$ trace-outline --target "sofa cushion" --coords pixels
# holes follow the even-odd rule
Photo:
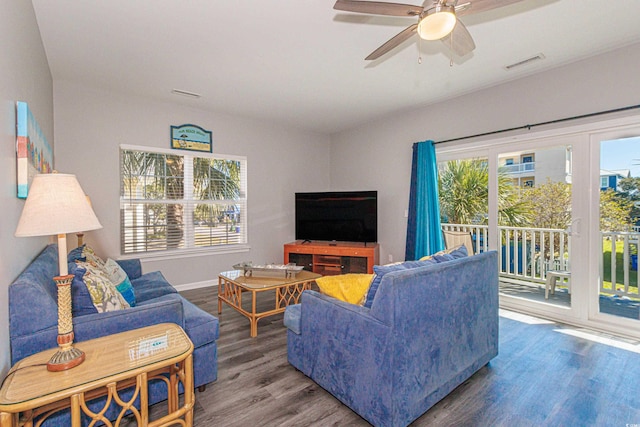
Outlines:
[[[459,246],[454,248],[449,252],[454,258],[454,259],[463,258],[469,256],[468,250],[466,246],[463,244]]]
[[[293,304],[286,307],[283,321],[285,326],[290,330],[299,336],[301,333],[300,323],[301,315],[301,304]]]
[[[119,310],[130,307],[127,302],[117,290],[103,269],[91,262],[75,261],[78,267],[77,271],[85,270],[82,273],[82,280],[86,286],[94,306],[98,312],[105,312]],[[78,274],[74,274],[74,277],[78,277]]]
[[[450,261],[455,259],[467,257],[468,255],[468,251],[465,245],[463,244],[453,248],[440,251],[432,255],[427,256],[420,258],[421,262],[423,260],[434,259],[437,263]]]
[[[173,293],[177,293],[176,289],[171,285],[159,271],[154,271],[143,275],[136,279],[132,279],[131,281],[136,297],[136,303],[138,303],[164,295]]]
[[[365,297],[374,276],[373,274],[357,274],[351,273],[342,275],[326,276],[316,279],[316,283],[320,289],[321,292],[332,297],[349,303],[363,305]]]
[[[118,260],[116,261],[125,272],[131,281],[138,278],[142,275],[142,271],[140,259],[126,259],[122,260]]]
[[[73,317],[81,316],[89,314],[93,314],[98,312],[92,301],[91,296],[83,278],[85,271],[77,265],[75,261],[73,261],[68,263],[69,274],[73,274],[74,276],[71,287],[72,295],[72,313]]]
[[[75,263],[75,261],[86,261],[86,257],[83,255],[83,251],[86,245],[82,245],[75,248],[70,251],[68,255],[68,262],[71,263]]]
[[[384,275],[393,271],[406,270],[424,266],[437,263],[437,261],[433,259],[423,259],[425,260],[409,261],[381,266],[374,266],[374,271],[375,275],[367,292],[366,298],[363,307],[371,308],[375,295]]]
[[[105,263],[105,270],[110,280],[115,286],[116,288],[131,307],[135,307],[136,301],[135,294],[129,278],[126,273],[118,263],[110,258],[109,257]]]
[[[204,311],[189,301],[183,298],[182,302],[183,306],[185,326],[184,324],[185,331],[188,335],[196,348],[215,341],[219,336],[219,323],[217,318]]]
[[[433,258],[439,263],[444,262],[451,261],[455,259],[467,257],[468,255],[467,248],[463,245],[459,246],[433,255]]]

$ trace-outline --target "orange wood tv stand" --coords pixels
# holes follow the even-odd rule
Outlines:
[[[304,269],[322,275],[334,275],[350,273],[373,273],[373,266],[379,263],[379,243],[327,242],[318,241],[308,242],[296,241],[284,245],[284,263],[295,263],[304,267]]]

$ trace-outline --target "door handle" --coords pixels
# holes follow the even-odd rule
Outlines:
[[[581,218],[574,218],[576,219],[572,219],[571,224],[568,228],[567,231],[570,236],[575,237],[580,237],[581,225]]]

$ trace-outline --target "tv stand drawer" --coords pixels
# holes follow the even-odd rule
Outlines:
[[[342,268],[340,265],[326,265],[316,264],[314,267],[314,273],[320,274],[324,276],[333,275],[339,275],[343,273]]]
[[[341,265],[341,257],[339,256],[325,255],[318,255],[314,256],[314,264],[336,265]]]

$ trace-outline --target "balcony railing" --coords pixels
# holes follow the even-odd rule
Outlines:
[[[535,162],[527,162],[525,163],[520,163],[500,166],[500,170],[506,173],[511,174],[518,174],[527,172],[531,172],[535,171]]]
[[[615,294],[621,296],[629,296],[637,298],[640,296],[638,292],[638,283],[640,283],[640,269],[638,269],[638,261],[640,233],[636,232],[602,232],[601,247],[603,255],[600,261],[600,270],[602,279],[600,285],[600,293]]]
[[[498,227],[500,247],[498,251],[500,273],[500,277],[528,283],[545,283],[548,270],[570,271],[571,236],[567,230],[555,229],[512,227],[503,227]],[[637,260],[639,249],[640,233],[614,233],[602,232],[601,237],[603,255],[600,262],[600,277],[604,279],[600,283],[600,293],[639,298],[637,285],[640,281],[640,274]],[[471,232],[475,253],[488,251],[488,226],[464,224],[442,224],[442,230],[466,231]],[[616,283],[615,288],[610,283]]]

